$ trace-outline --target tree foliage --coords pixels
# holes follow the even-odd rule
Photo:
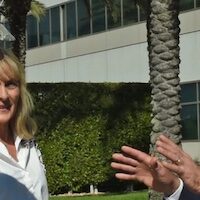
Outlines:
[[[148,84],[106,84],[72,83],[64,83],[60,84],[28,84],[35,101],[35,116],[39,124],[38,139],[43,155],[47,170],[47,174],[50,192],[53,193],[61,193],[69,191],[79,191],[84,187],[92,184],[97,186],[102,184],[112,178],[113,173],[110,167],[110,161],[112,153],[120,150],[121,145],[130,145],[148,152],[149,144],[150,123],[149,88]]]

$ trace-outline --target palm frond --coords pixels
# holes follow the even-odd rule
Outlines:
[[[32,0],[31,3],[31,10],[30,10],[32,15],[37,18],[38,21],[45,15],[46,11],[44,4],[36,0]]]

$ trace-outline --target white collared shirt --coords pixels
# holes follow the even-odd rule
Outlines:
[[[180,183],[180,184],[176,191],[171,195],[168,197],[164,197],[165,200],[179,200],[181,193],[183,189],[183,182],[179,177]]]
[[[17,136],[15,140],[15,146],[16,148],[18,161],[17,161],[11,157],[5,145],[0,142],[0,200],[48,200],[48,191],[44,165],[43,165],[40,152],[37,148],[34,141],[26,141],[22,140]]]

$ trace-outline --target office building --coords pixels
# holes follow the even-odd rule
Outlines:
[[[144,10],[132,3],[132,0],[113,0],[118,14],[112,17],[108,8],[99,0],[40,0],[47,8],[46,16],[39,22],[29,14],[27,24],[27,48],[26,73],[28,82],[132,82],[147,83],[149,80],[148,58],[146,36],[146,27]],[[195,158],[200,158],[200,56],[200,0],[180,0],[180,8],[181,12],[179,17],[181,22],[180,45],[180,56],[181,60],[180,69],[180,75],[182,90],[182,96],[181,101],[182,105],[182,109],[181,113],[183,122],[183,148]],[[91,5],[91,9],[88,9],[89,5]]]

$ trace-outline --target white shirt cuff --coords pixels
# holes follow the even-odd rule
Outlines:
[[[165,200],[178,200],[180,196],[183,189],[183,182],[179,177],[180,183],[180,184],[176,191],[171,195],[168,197],[164,197]]]

